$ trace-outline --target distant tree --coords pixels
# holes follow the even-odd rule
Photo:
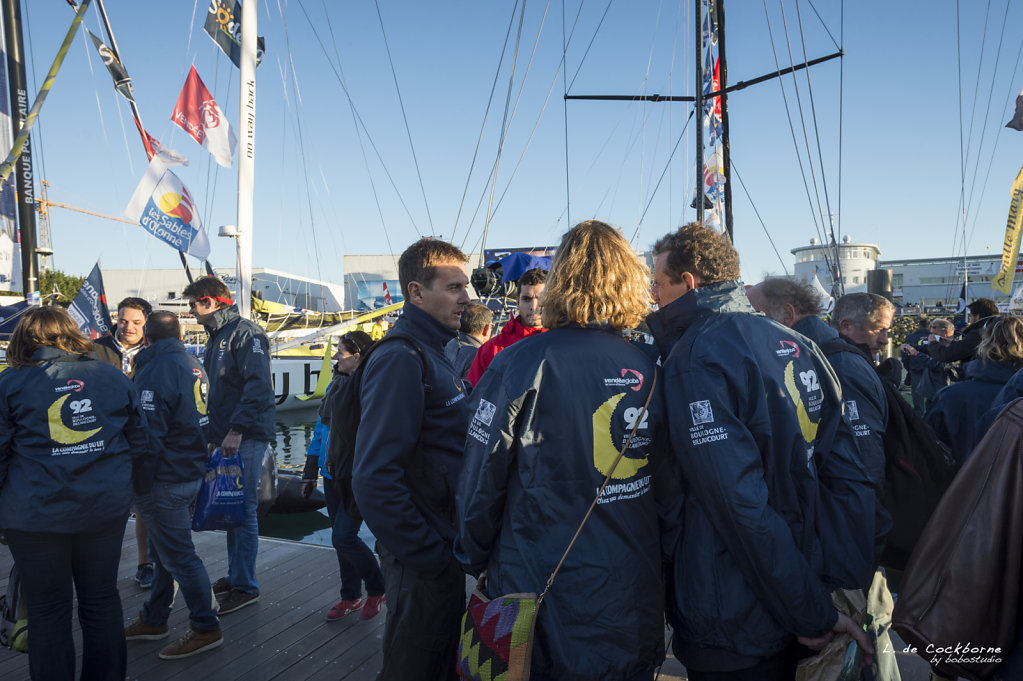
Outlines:
[[[40,293],[44,300],[53,293],[55,287],[58,294],[55,302],[68,306],[78,292],[85,280],[85,276],[76,276],[67,274],[59,270],[48,270],[40,275]]]

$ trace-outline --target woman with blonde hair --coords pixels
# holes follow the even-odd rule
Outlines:
[[[113,366],[89,356],[91,345],[65,310],[56,306],[26,310],[12,335],[7,354],[8,369],[0,373],[0,524],[22,579],[31,633],[29,665],[32,680],[72,681],[76,665],[71,623],[73,598],[76,593],[83,645],[81,679],[114,680],[126,678],[126,657],[123,615],[116,582],[120,551],[133,492],[132,484],[147,455],[146,433],[140,405],[129,379]]]
[[[962,464],[987,431],[983,424],[991,423],[984,416],[1001,390],[1023,366],[1023,319],[1000,315],[987,324],[977,349],[977,358],[964,366],[966,380],[947,386],[938,392],[925,417],[925,421],[933,428],[940,439],[950,446],[958,462]]]
[[[531,680],[650,680],[664,653],[662,561],[662,533],[673,533],[682,497],[668,451],[662,447],[663,409],[652,360],[622,337],[622,331],[639,325],[649,311],[648,272],[619,231],[595,219],[576,225],[565,234],[555,255],[543,297],[543,323],[550,331],[523,339],[498,355],[472,394],[471,414],[458,498],[459,528],[455,555],[473,575],[486,570],[485,590],[491,598],[507,593],[540,592],[564,554],[564,563],[538,611]],[[610,479],[569,553],[566,549],[608,475]],[[617,455],[628,441],[623,457],[612,470]]]

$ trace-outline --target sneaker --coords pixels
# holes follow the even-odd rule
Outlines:
[[[244,592],[236,589],[232,589],[218,598],[219,610],[219,615],[223,615],[231,613],[253,603],[257,602],[260,598],[260,594],[255,594]]]
[[[224,594],[232,590],[230,582],[227,578],[220,578],[213,583],[212,586],[213,593],[216,595]]]
[[[124,631],[126,640],[159,640],[165,638],[169,635],[169,627],[165,624],[157,626],[147,624],[140,615],[136,620],[126,627]]]
[[[365,605],[360,613],[359,619],[363,621],[367,621],[378,615],[385,602],[385,598],[384,594],[379,596],[368,596]]]
[[[140,588],[145,589],[151,588],[155,577],[155,567],[153,563],[144,563],[139,565],[134,578]]]
[[[167,660],[189,657],[220,646],[223,642],[223,637],[220,629],[209,631],[198,631],[190,627],[188,631],[178,640],[162,649],[159,654],[159,658]]]
[[[363,598],[352,600],[342,600],[327,611],[326,618],[327,621],[335,621],[351,613],[362,609],[366,602]]]

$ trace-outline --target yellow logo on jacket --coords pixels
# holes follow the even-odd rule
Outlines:
[[[72,395],[64,394],[50,405],[47,412],[50,438],[56,442],[69,445],[76,444],[84,441],[100,432],[101,428],[79,431],[65,425],[62,416],[62,409],[65,403]],[[89,409],[88,405],[84,408]]]
[[[803,401],[795,380],[794,361],[790,361],[786,366],[784,373],[784,385],[789,396],[796,408],[797,416],[802,436],[807,443],[813,442],[816,438],[819,423],[816,423],[811,420]],[[807,390],[811,388],[811,384],[807,384]]]
[[[206,391],[203,388],[201,379],[197,378],[194,384],[194,394],[195,402],[198,413],[202,416],[207,415],[207,408],[205,398]]]
[[[612,437],[611,426],[614,411],[626,393],[622,392],[615,395],[604,402],[594,413],[592,418],[593,440],[593,458],[596,469],[606,476],[610,471],[622,447],[616,445]],[[624,479],[634,477],[648,462],[647,455],[640,459],[631,458],[627,455],[623,455],[612,475],[612,479]]]

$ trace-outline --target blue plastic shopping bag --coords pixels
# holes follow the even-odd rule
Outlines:
[[[194,531],[231,529],[243,525],[246,520],[246,509],[242,458],[239,453],[232,457],[224,457],[218,447],[208,458],[206,473],[196,499],[192,525]]]

